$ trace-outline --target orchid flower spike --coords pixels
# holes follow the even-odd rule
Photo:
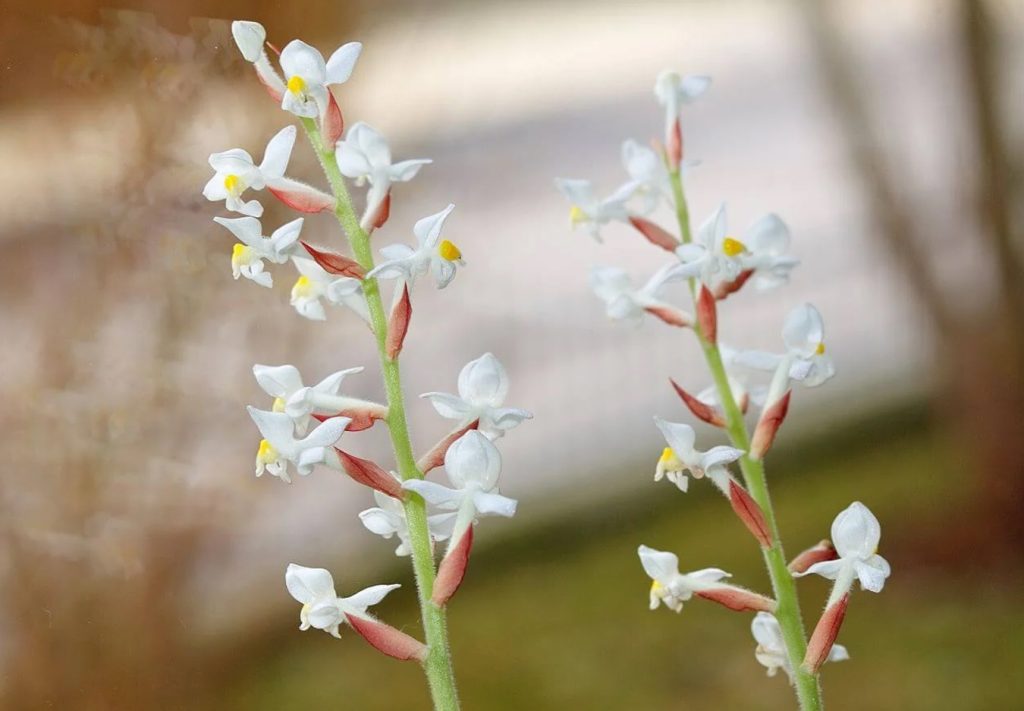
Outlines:
[[[602,227],[616,220],[624,222],[628,221],[629,216],[626,204],[638,187],[633,181],[625,184],[610,196],[602,200],[595,196],[591,182],[587,180],[563,179],[555,179],[556,186],[572,203],[570,210],[570,225],[573,229],[582,225],[597,242],[602,242],[600,231]]]
[[[637,550],[644,570],[652,580],[649,598],[650,610],[656,610],[661,603],[678,614],[682,609],[683,603],[689,601],[693,595],[711,600],[737,611],[760,610],[774,610],[775,604],[773,600],[743,588],[719,582],[732,576],[723,570],[715,568],[703,569],[684,574],[678,572],[678,557],[674,553],[659,551],[642,544]]]
[[[526,410],[502,407],[509,389],[509,381],[505,368],[493,354],[487,353],[466,364],[458,376],[458,395],[438,392],[424,393],[421,397],[428,399],[442,417],[459,421],[458,428],[464,427],[475,420],[479,420],[478,430],[492,440],[499,438],[508,430],[517,426],[526,419],[532,418],[532,414]]]
[[[698,479],[706,475],[724,494],[729,495],[729,473],[726,465],[739,459],[743,454],[742,450],[727,446],[715,446],[705,452],[695,449],[695,431],[689,425],[671,422],[655,417],[655,423],[665,438],[667,444],[656,466],[655,481],[666,478],[684,492],[688,489],[688,474]]]
[[[692,316],[661,300],[661,292],[667,284],[681,281],[687,277],[680,264],[670,263],[661,268],[639,289],[635,289],[628,274],[621,269],[614,267],[596,267],[591,270],[590,283],[595,294],[604,301],[608,317],[615,320],[623,320],[639,326],[645,313],[651,314],[671,325],[682,327],[692,324],[693,320]]]
[[[824,326],[822,316],[813,305],[806,303],[791,310],[784,321],[782,335],[787,350],[783,355],[758,351],[747,351],[737,354],[736,362],[747,367],[775,372],[766,397],[766,408],[779,399],[788,387],[790,379],[800,381],[806,386],[813,387],[823,384],[835,374],[835,367],[831,358],[826,353],[824,341]]]
[[[363,525],[371,532],[388,540],[397,535],[399,544],[395,551],[396,556],[409,556],[411,552],[407,519],[401,501],[375,490],[373,493],[377,506],[363,511],[358,514]],[[431,515],[427,517],[428,528],[432,541],[443,541],[451,535],[457,514],[452,512]]]
[[[757,612],[751,624],[751,630],[756,643],[755,656],[758,662],[767,668],[767,676],[775,676],[778,670],[783,670],[788,677],[792,678],[792,671],[778,619],[774,615],[768,612]],[[827,661],[837,662],[849,659],[848,650],[842,645],[834,644],[829,652]]]
[[[338,467],[331,448],[342,436],[350,422],[348,417],[332,417],[319,425],[308,435],[302,439],[295,438],[293,420],[284,412],[270,412],[247,406],[248,411],[263,437],[258,448],[255,473],[258,478],[265,470],[287,483],[291,482],[287,464],[292,463],[300,475],[307,476],[316,464],[327,464]]]
[[[350,42],[337,49],[326,62],[319,51],[300,40],[293,40],[281,51],[280,64],[285,76],[285,90],[282,97],[281,107],[299,117],[318,118],[326,113],[329,99],[328,85],[345,83],[351,76],[362,48],[360,42]]]
[[[658,75],[654,89],[655,96],[659,104],[665,108],[666,124],[666,132],[671,131],[672,126],[679,118],[682,105],[693,102],[707,91],[711,84],[711,77],[703,75],[691,75],[681,76],[677,73],[666,69]]]
[[[377,131],[366,123],[359,122],[349,128],[346,137],[338,142],[335,154],[339,169],[343,175],[356,180],[358,185],[368,182],[371,187],[368,193],[366,211],[369,215],[388,194],[392,183],[410,181],[424,165],[432,163],[431,159],[415,159],[392,163],[391,150],[385,138]]]
[[[299,314],[311,320],[326,320],[326,314],[321,299],[326,299],[330,304],[346,306],[368,323],[370,318],[360,279],[332,275],[317,264],[314,260],[295,256],[292,260],[300,275],[291,289],[291,303]]]
[[[363,367],[355,367],[335,372],[313,386],[304,386],[300,371],[294,365],[269,366],[257,364],[253,366],[253,373],[260,387],[274,399],[272,408],[274,412],[283,412],[292,419],[299,434],[305,434],[313,415],[330,416],[343,415],[351,420],[349,429],[365,429],[372,421],[386,416],[387,408],[383,405],[338,394],[344,379],[349,375],[362,372]]]
[[[812,573],[836,581],[826,607],[830,607],[850,591],[854,579],[859,580],[861,589],[877,593],[881,591],[891,572],[890,564],[877,553],[880,537],[880,525],[877,519],[865,505],[857,500],[835,517],[831,529],[831,536],[838,558],[813,564],[804,573],[794,573],[798,578]]]
[[[455,206],[450,205],[440,212],[417,221],[413,229],[418,245],[415,249],[404,244],[387,245],[379,251],[385,260],[367,274],[367,278],[402,278],[411,285],[419,277],[430,271],[439,289],[447,286],[456,275],[456,267],[465,265],[461,252],[455,244],[441,236],[445,221]]]
[[[271,287],[273,283],[271,274],[265,271],[263,259],[278,264],[284,264],[294,252],[303,224],[303,218],[298,218],[280,227],[269,237],[263,237],[261,221],[253,217],[232,218],[214,217],[213,220],[229,230],[239,241],[233,248],[231,261],[233,278],[237,280],[243,276],[262,286]]]
[[[262,217],[263,207],[257,200],[243,201],[242,197],[247,189],[261,190],[282,178],[289,162],[296,135],[296,126],[287,126],[272,137],[266,147],[262,163],[257,167],[250,154],[242,149],[234,149],[209,155],[209,163],[216,173],[203,188],[203,195],[210,201],[224,200],[226,209],[253,217]]]
[[[343,598],[337,596],[332,575],[324,568],[309,568],[292,563],[287,566],[285,577],[286,587],[294,599],[302,604],[300,615],[300,630],[304,631],[313,628],[322,630],[336,637],[340,637],[339,630],[340,624],[349,622],[350,615],[373,620],[367,611],[368,608],[381,602],[387,594],[402,586],[398,584],[378,585],[367,588],[349,597]]]
[[[266,30],[260,23],[249,21],[233,21],[231,28],[233,37],[245,61],[253,64],[259,79],[270,93],[277,101],[281,101],[286,89],[285,84],[270,63],[264,47],[266,40]]]
[[[644,202],[643,215],[654,211],[662,200],[670,200],[671,188],[669,173],[662,158],[650,147],[643,145],[632,139],[628,139],[623,143],[621,151],[623,164],[631,180],[632,194],[643,197]]]
[[[517,501],[501,495],[497,488],[501,467],[501,457],[497,448],[486,436],[475,430],[470,430],[450,446],[445,455],[445,469],[453,488],[430,481],[415,479],[404,480],[402,487],[420,495],[427,501],[442,509],[459,511],[451,538],[450,547],[455,545],[479,515],[496,515],[510,518],[516,513]]]

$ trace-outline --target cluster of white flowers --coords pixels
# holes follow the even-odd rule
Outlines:
[[[370,325],[382,346],[382,368],[396,361],[411,319],[410,293],[418,277],[431,273],[439,289],[448,285],[464,262],[458,246],[441,236],[454,205],[414,223],[415,247],[399,244],[383,247],[379,266],[300,240],[306,223],[300,216],[264,236],[262,203],[246,198],[248,191],[268,190],[288,208],[309,214],[336,210],[339,221],[353,213],[348,192],[337,184],[351,178],[356,187],[366,186],[366,208],[359,223],[364,239],[388,219],[393,184],[410,181],[430,159],[393,162],[389,145],[379,132],[362,122],[346,130],[332,87],[348,81],[363,47],[351,41],[325,60],[318,50],[295,39],[279,53],[279,72],[267,56],[266,31],[257,22],[233,22],[232,33],[244,59],[253,65],[260,81],[283,110],[299,118],[331,181],[333,195],[285,175],[297,134],[294,124],[281,129],[269,142],[259,166],[245,150],[233,149],[209,156],[214,173],[202,192],[206,198],[244,216],[213,218],[238,240],[231,255],[232,274],[269,288],[275,284],[266,264],[293,264],[298,274],[290,295],[295,310],[306,319],[325,320],[325,302],[346,307]],[[442,606],[462,581],[476,520],[485,515],[513,516],[517,502],[497,492],[502,460],[494,441],[532,415],[525,410],[503,407],[510,386],[505,368],[489,352],[465,365],[458,377],[458,396],[437,391],[424,394],[442,417],[457,420],[455,429],[414,466],[406,466],[401,475],[337,448],[344,433],[368,429],[378,422],[387,422],[398,452],[398,436],[408,438],[398,386],[388,390],[388,405],[341,393],[348,377],[362,371],[361,366],[339,370],[308,386],[296,366],[254,365],[254,379],[271,400],[268,409],[247,408],[262,436],[256,456],[256,476],[266,472],[290,484],[293,470],[306,477],[318,464],[344,473],[370,489],[377,505],[360,512],[359,519],[368,530],[387,539],[398,537],[397,556],[433,556],[433,542],[449,539],[448,553],[439,568],[432,604]],[[397,658],[424,660],[430,649],[408,635],[376,620],[366,611],[399,585],[376,585],[349,597],[339,597],[328,570],[289,564],[285,576],[286,588],[301,605],[301,629],[317,628],[338,637],[340,624],[349,624],[377,649]],[[378,290],[366,288],[380,279],[396,279],[391,317],[385,316]],[[451,487],[421,478],[443,462]],[[390,417],[397,396],[402,411],[401,435],[395,433]],[[420,519],[409,514],[411,504],[423,513],[426,500],[439,510]],[[347,237],[352,240],[351,224],[345,223]]]
[[[627,273],[618,267],[601,266],[591,269],[591,285],[610,318],[640,324],[648,314],[672,326],[693,329],[700,341],[715,383],[693,396],[672,380],[676,392],[694,417],[727,431],[732,443],[698,450],[696,433],[691,425],[654,418],[666,444],[655,466],[655,481],[666,479],[686,493],[690,478],[709,480],[729,501],[733,510],[765,551],[784,565],[760,465],[787,413],[793,381],[813,388],[832,378],[836,369],[826,352],[823,318],[813,305],[804,303],[793,308],[784,319],[780,352],[735,349],[718,342],[718,303],[750,284],[760,292],[786,284],[799,261],[789,254],[790,234],[787,225],[774,213],[761,217],[739,236],[729,230],[725,205],[719,205],[692,235],[682,181],[685,169],[698,163],[684,158],[680,110],[708,91],[711,78],[664,72],[657,79],[654,94],[666,113],[664,143],[649,149],[633,139],[624,142],[621,153],[627,180],[603,199],[588,180],[556,179],[556,187],[571,201],[570,222],[601,242],[603,229],[616,222],[628,225],[672,257],[639,289]],[[798,671],[786,648],[780,623],[799,631],[799,618],[777,620],[775,600],[723,582],[729,575],[717,567],[681,574],[676,555],[640,546],[639,559],[652,581],[650,596],[651,610],[662,604],[677,612],[695,595],[737,610],[758,611],[752,627],[758,645],[757,658],[773,674],[781,668],[790,676],[815,672],[825,660],[847,659],[846,649],[834,644],[853,579],[859,579],[864,590],[881,591],[890,566],[874,552],[879,540],[879,523],[863,504],[854,503],[835,520],[831,539],[793,560],[791,576],[817,572],[836,581],[826,609]],[[679,238],[651,218],[662,204],[672,208],[679,225]],[[690,304],[677,305],[665,295],[675,282],[689,285]],[[751,402],[759,409],[757,425],[748,439],[744,419]],[[764,382],[752,384],[741,368],[769,373]],[[734,476],[729,466],[739,462],[744,476]]]

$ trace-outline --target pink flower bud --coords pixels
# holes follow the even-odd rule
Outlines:
[[[401,660],[409,660],[424,661],[429,650],[423,643],[407,634],[391,626],[379,621],[348,614],[346,618],[348,624],[372,646],[386,655]]]
[[[673,308],[661,306],[662,307],[646,307],[644,310],[657,318],[670,325],[678,327],[688,327],[692,325],[686,314]]]
[[[408,283],[404,283],[402,294],[393,307],[388,324],[386,339],[386,353],[389,360],[396,360],[401,350],[410,324],[412,312]]]
[[[809,567],[816,563],[834,560],[838,559],[838,554],[831,541],[827,539],[824,539],[816,545],[800,553],[789,563],[788,568],[792,573],[805,573]]]
[[[673,253],[680,243],[671,233],[649,220],[638,216],[630,216],[629,221],[645,238],[653,244],[666,250]]]
[[[695,591],[696,596],[716,602],[732,610],[740,612],[757,611],[774,612],[776,605],[775,601],[763,595],[739,587],[727,585],[723,585]]]
[[[714,408],[690,394],[680,387],[674,380],[670,378],[670,382],[676,392],[693,415],[699,419],[709,424],[719,427],[724,427],[726,424],[724,419],[720,413]]]
[[[421,473],[425,474],[444,463],[444,459],[448,449],[451,445],[469,431],[477,428],[479,424],[479,420],[474,420],[473,422],[451,433],[441,440],[416,463],[417,468]]]
[[[304,240],[300,240],[301,244],[317,264],[330,274],[363,280],[365,277],[365,270],[354,260],[339,253],[317,249]]]
[[[439,567],[431,598],[432,602],[439,606],[445,605],[457,591],[463,580],[467,569],[473,541],[473,527],[469,526],[454,546],[450,546]]]
[[[674,171],[679,170],[682,161],[683,153],[683,139],[680,121],[677,117],[669,129],[666,136],[667,152],[670,168]]]
[[[791,395],[791,391],[787,391],[784,395],[766,408],[763,412],[752,437],[750,449],[750,457],[755,460],[760,460],[772,445],[777,433],[787,414]]]
[[[716,302],[714,297],[710,290],[702,284],[699,291],[696,310],[697,316],[697,320],[701,330],[701,334],[706,341],[712,344],[717,343],[717,319]]]
[[[342,466],[345,471],[352,479],[361,484],[379,491],[396,499],[403,500],[405,495],[400,483],[394,477],[370,460],[363,459],[347,453],[342,450],[335,448]]]
[[[827,608],[819,620],[813,632],[809,641],[806,655],[802,666],[804,670],[813,674],[817,672],[821,666],[827,659],[837,638],[845,616],[849,599],[849,593],[846,593],[833,604]]]
[[[730,478],[728,496],[733,510],[748,529],[763,547],[770,548],[772,544],[772,537],[766,520],[761,508],[745,489]]]
[[[321,127],[323,143],[326,150],[333,152],[335,149],[335,145],[342,135],[344,131],[344,122],[342,112],[332,92],[328,86],[327,90],[328,96],[328,105],[321,119]]]

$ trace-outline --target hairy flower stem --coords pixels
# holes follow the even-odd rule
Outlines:
[[[429,534],[425,502],[417,493],[408,492],[403,503],[408,525],[411,553],[428,653],[423,665],[428,681],[435,711],[457,711],[459,703],[448,640],[445,609],[431,602],[436,573],[432,546]],[[363,288],[377,345],[389,409],[387,420],[399,474],[403,480],[424,478],[417,468],[408,428],[398,360],[387,357],[386,342],[388,323],[377,280],[365,279]],[[335,214],[350,243],[355,260],[367,271],[375,267],[369,237],[360,224],[345,183],[336,163],[332,146],[324,146],[314,119],[303,118],[302,123],[325,173],[337,202]]]
[[[823,707],[818,676],[801,669],[807,647],[806,635],[799,606],[795,581],[788,569],[784,552],[767,486],[763,463],[744,454],[739,461],[741,469],[748,491],[761,508],[767,520],[772,543],[770,548],[762,549],[777,603],[775,614],[781,629],[800,707],[804,711],[820,711]],[[726,420],[726,429],[733,446],[746,452],[750,450],[750,440],[742,412],[735,401],[718,345],[705,339],[698,325],[694,326],[721,402]],[[680,231],[684,244],[693,241],[688,210],[679,170],[669,170]],[[690,279],[691,292],[696,293],[696,280]]]

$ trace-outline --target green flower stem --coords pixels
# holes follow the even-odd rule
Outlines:
[[[779,622],[793,676],[793,681],[802,711],[820,711],[823,707],[820,687],[817,675],[806,672],[801,667],[807,648],[806,635],[799,606],[795,581],[788,568],[767,486],[763,463],[744,454],[739,461],[748,491],[761,508],[768,523],[772,544],[769,549],[762,549],[777,603],[775,615]],[[726,429],[733,446],[746,452],[750,450],[750,440],[743,414],[735,400],[718,345],[705,340],[698,323],[694,326],[719,396],[727,423]],[[680,230],[684,244],[692,241],[689,215],[679,170],[669,170]],[[696,293],[695,281],[690,279],[691,292]]]
[[[423,665],[428,680],[435,711],[457,711],[459,703],[448,640],[445,609],[434,604],[431,600],[436,573],[424,499],[414,492],[408,492],[403,504],[408,524],[410,547],[428,653]],[[363,288],[377,345],[388,404],[387,422],[399,473],[403,480],[424,478],[417,468],[409,434],[398,360],[388,358],[386,350],[388,323],[377,279],[365,279]],[[303,118],[302,123],[324,171],[337,201],[335,214],[349,241],[356,260],[367,272],[375,266],[369,237],[360,224],[345,183],[334,157],[332,147],[323,146],[320,132],[313,119]]]

